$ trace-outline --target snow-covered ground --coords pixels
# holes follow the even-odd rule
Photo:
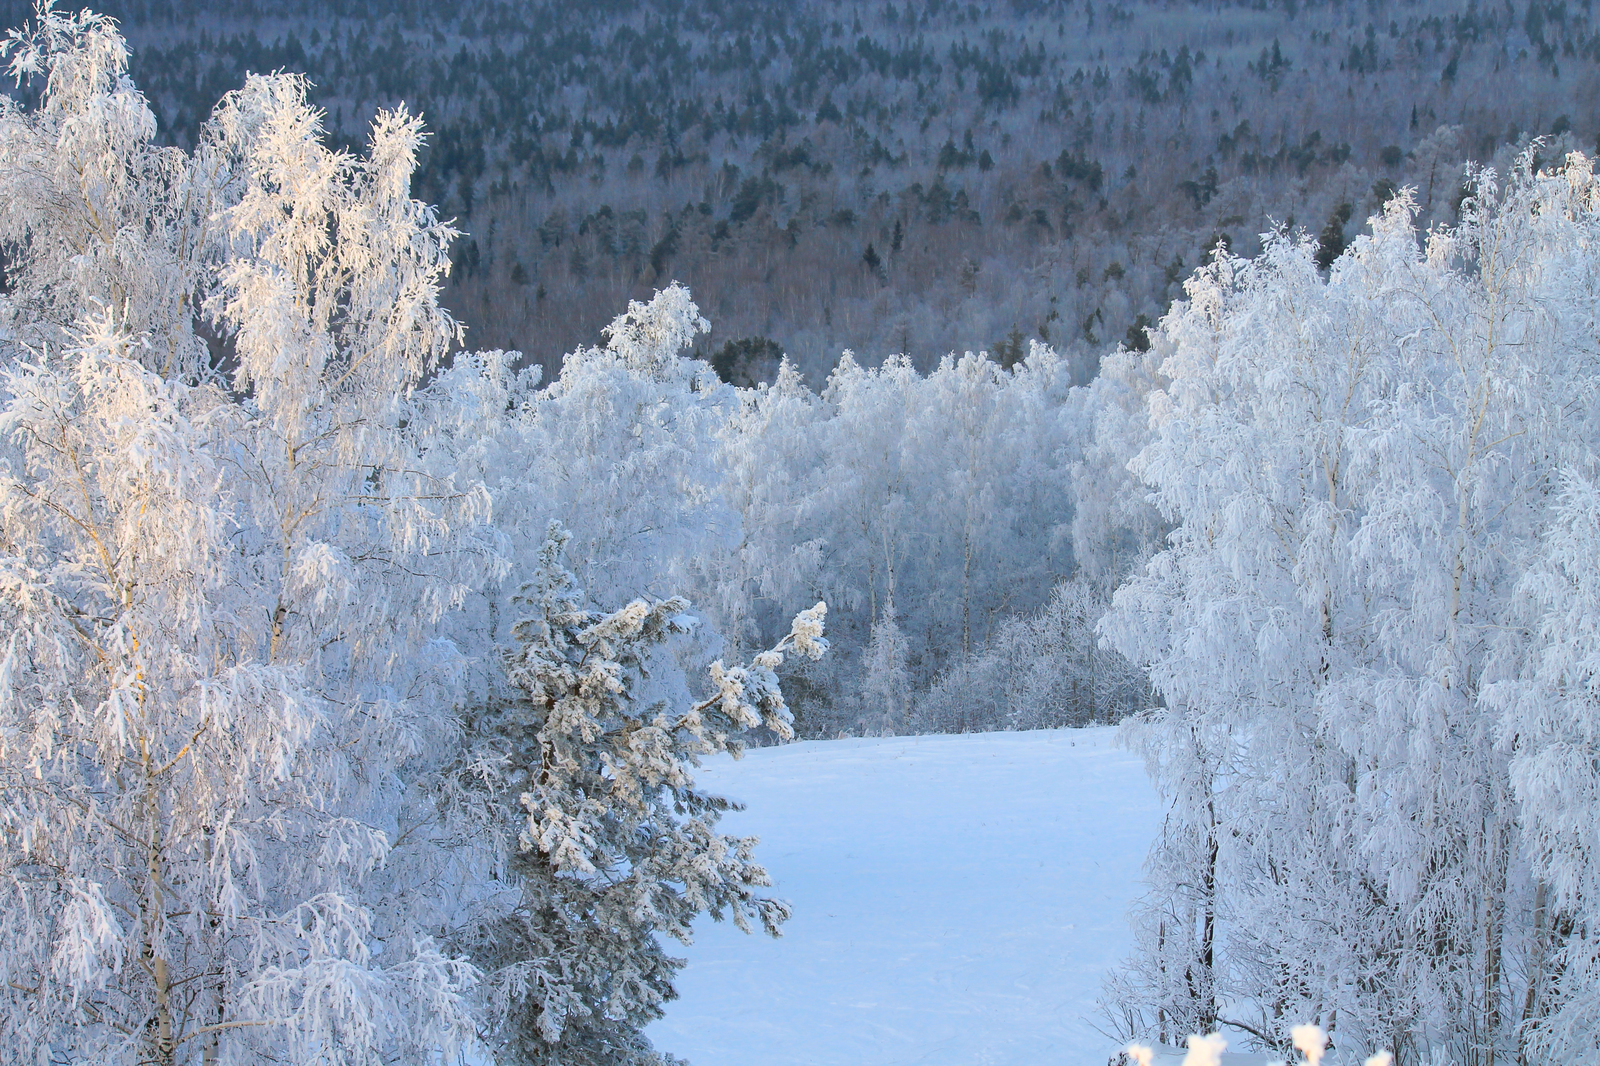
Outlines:
[[[1103,1066],[1115,1045],[1094,1028],[1101,977],[1131,946],[1126,916],[1158,818],[1156,800],[1138,759],[1112,746],[1113,728],[810,742],[750,751],[742,761],[710,761],[698,777],[702,786],[748,804],[722,822],[726,831],[761,836],[758,854],[795,910],[782,939],[743,935],[727,923],[702,922],[679,980],[681,996],[648,1031],[657,1048],[688,1058],[694,1066]]]

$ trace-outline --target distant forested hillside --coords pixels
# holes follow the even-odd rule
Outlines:
[[[375,108],[404,101],[425,116],[432,136],[414,194],[441,207],[464,231],[447,300],[475,330],[468,343],[520,349],[547,366],[594,337],[620,305],[676,278],[691,286],[714,326],[701,348],[731,381],[765,379],[786,351],[816,386],[848,345],[869,363],[902,350],[924,369],[949,350],[986,349],[1008,364],[1036,337],[1071,355],[1084,379],[1117,341],[1139,348],[1187,275],[1220,240],[1251,254],[1271,226],[1301,227],[1323,239],[1329,260],[1397,185],[1415,185],[1425,221],[1454,221],[1462,164],[1538,134],[1591,148],[1600,88],[1600,36],[1587,3],[1109,3],[1079,0],[915,4],[692,0],[581,3],[298,0],[207,5],[190,0],[107,0],[134,46],[133,73],[172,139],[186,144],[217,98],[250,70],[307,71],[334,138],[358,146]],[[5,23],[21,24],[29,5],[8,0]]]

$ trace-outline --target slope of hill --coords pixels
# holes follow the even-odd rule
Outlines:
[[[1138,892],[1141,863],[1158,821],[1158,805],[1138,758],[1113,746],[1114,728],[807,742],[749,752],[743,760],[708,763],[700,784],[748,805],[725,822],[731,831],[760,835],[759,855],[795,912],[781,940],[744,936],[729,925],[706,923],[687,952],[680,997],[649,1033],[658,1046],[702,1066],[863,1066],[1045,1063],[1102,1066],[1115,1043],[1095,1029],[1101,977],[1131,946],[1124,912]]]

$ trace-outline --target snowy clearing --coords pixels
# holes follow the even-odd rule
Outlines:
[[[1101,977],[1131,946],[1124,913],[1139,890],[1140,867],[1157,824],[1157,802],[1138,758],[1112,746],[1114,728],[807,742],[751,751],[739,763],[722,757],[703,768],[700,783],[748,805],[723,821],[726,831],[760,835],[758,854],[795,910],[782,939],[743,935],[731,926],[702,920],[679,983],[681,996],[647,1032],[659,1048],[687,1058],[696,1066],[1103,1065],[1114,1044],[1094,1029]]]

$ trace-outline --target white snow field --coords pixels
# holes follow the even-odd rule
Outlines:
[[[1132,945],[1125,912],[1140,890],[1141,866],[1158,821],[1157,801],[1138,758],[1113,746],[1114,728],[806,742],[750,751],[740,762],[725,757],[707,763],[698,779],[702,787],[748,804],[721,823],[726,832],[760,835],[758,855],[795,911],[782,939],[742,934],[730,924],[702,920],[679,981],[681,996],[647,1032],[658,1048],[706,1066],[1103,1066],[1117,1045],[1094,1029],[1101,977]]]

